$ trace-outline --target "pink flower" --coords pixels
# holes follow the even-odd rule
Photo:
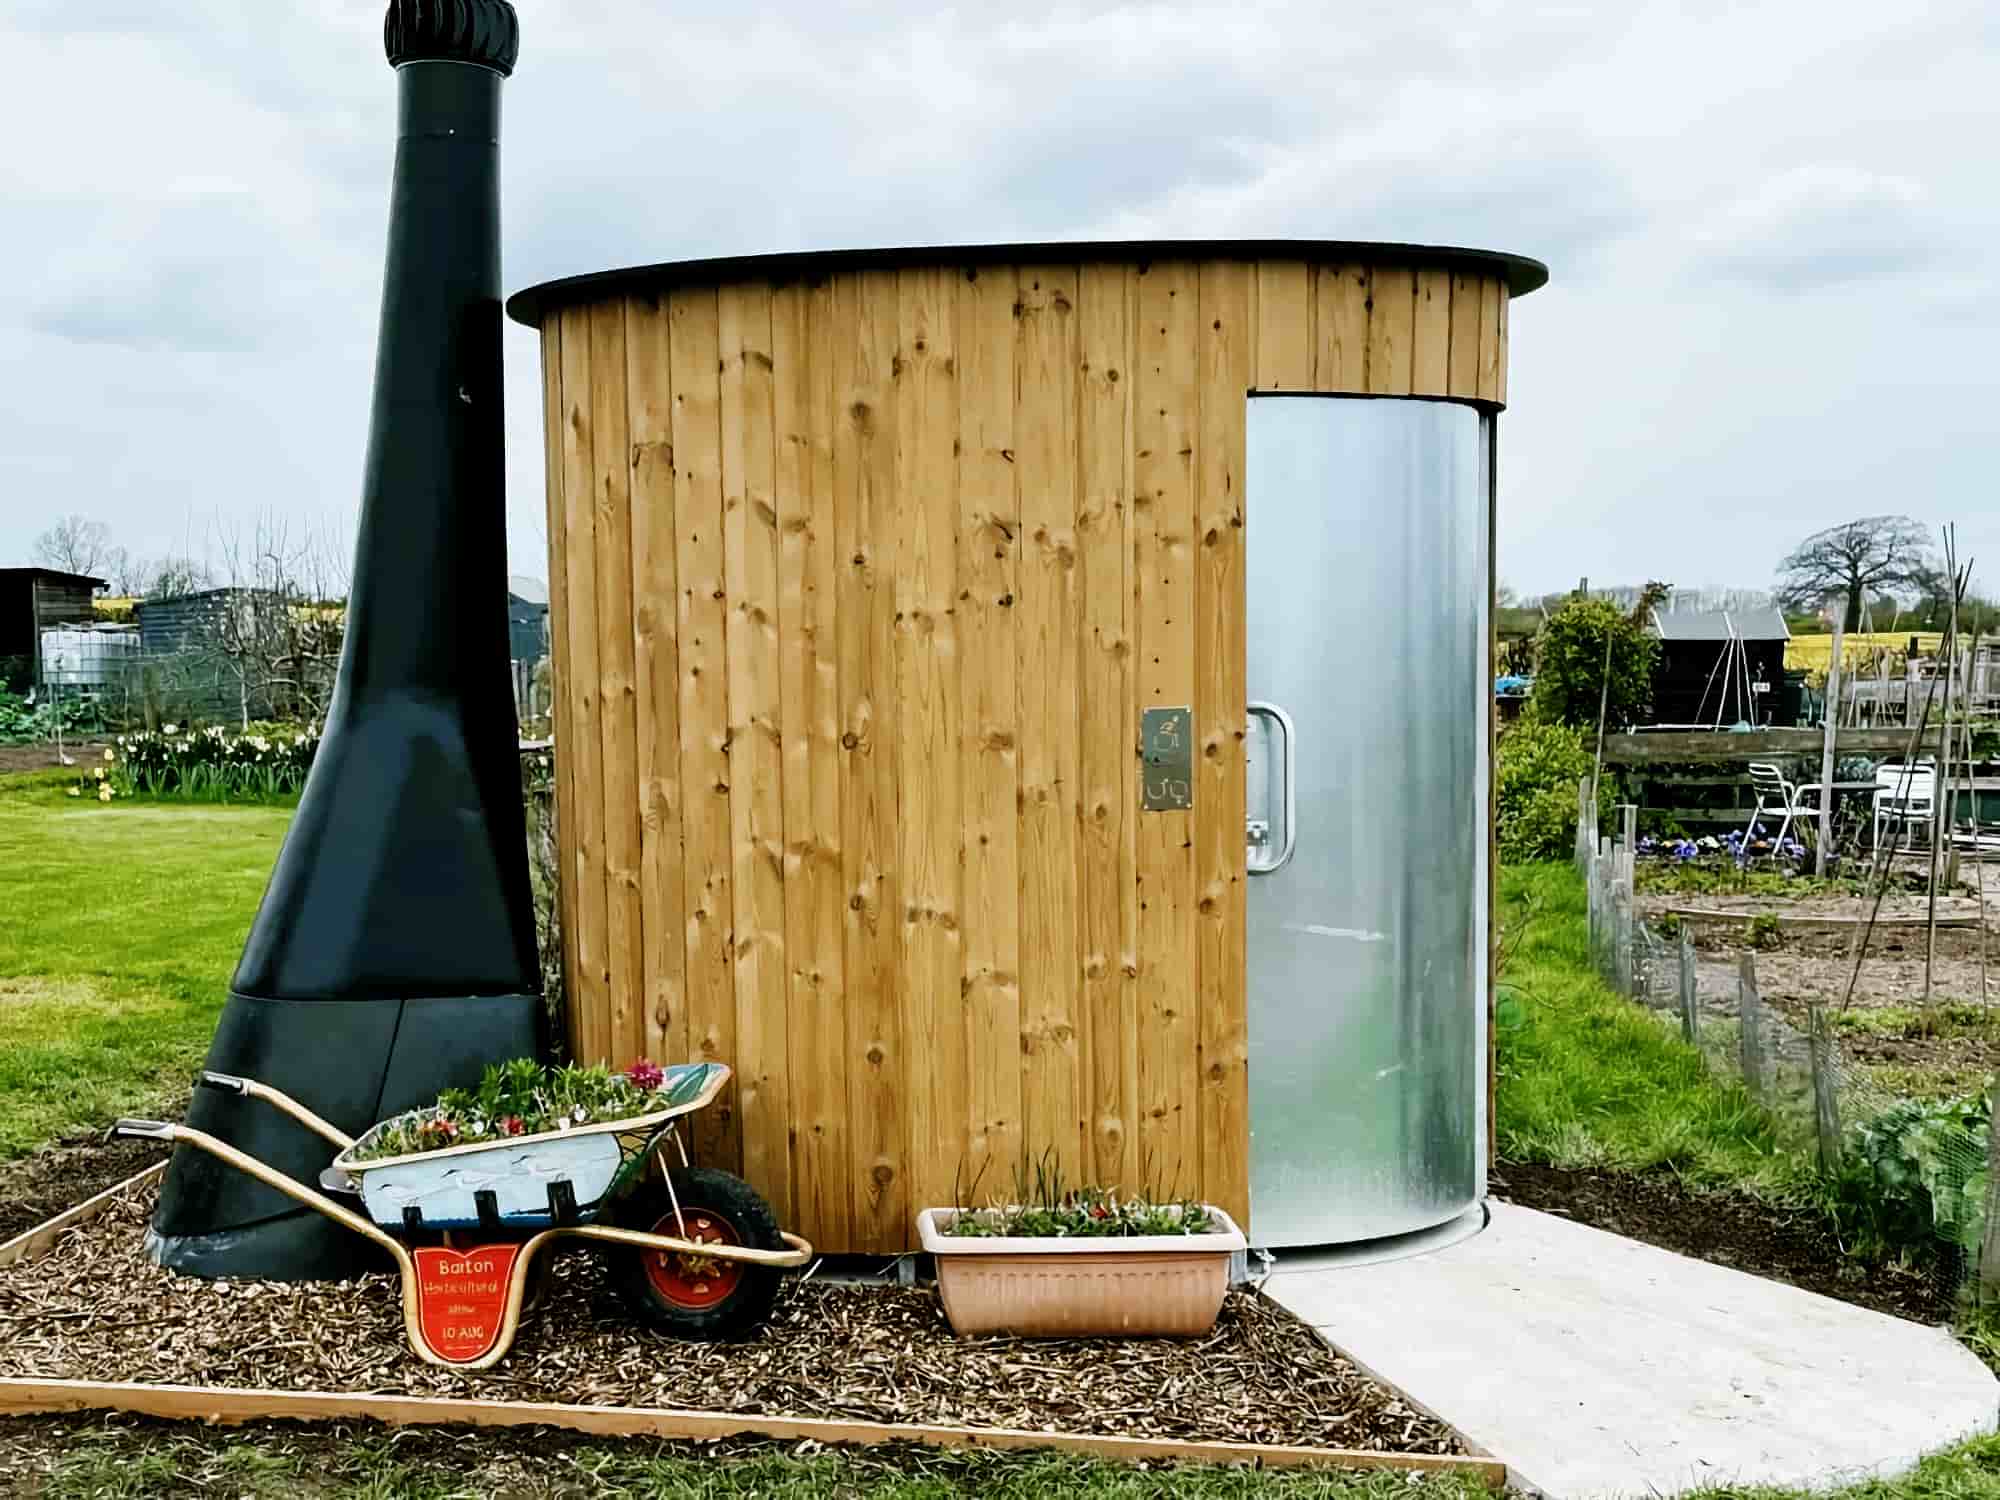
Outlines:
[[[658,1089],[664,1081],[664,1070],[658,1065],[646,1060],[640,1060],[629,1067],[625,1075],[631,1083],[638,1088],[649,1092]]]
[[[526,1129],[525,1122],[518,1116],[511,1115],[504,1118],[499,1122],[502,1132],[508,1136],[518,1136],[524,1134]]]

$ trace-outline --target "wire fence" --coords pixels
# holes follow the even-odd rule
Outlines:
[[[1982,1301],[2000,1297],[2000,1177],[1989,1164],[1996,1140],[1983,1099],[1919,1100],[1884,1086],[1879,1076],[1850,1055],[1829,1007],[1815,1004],[1787,1014],[1768,1003],[1759,982],[1755,952],[1746,948],[1729,961],[1699,955],[1688,922],[1671,916],[1646,921],[1634,901],[1637,872],[1636,807],[1618,807],[1615,833],[1602,831],[1589,778],[1580,789],[1576,865],[1586,884],[1590,952],[1596,969],[1617,992],[1657,1014],[1701,1054],[1713,1073],[1740,1085],[1769,1116],[1782,1139],[1811,1153],[1825,1179],[1859,1184],[1882,1199],[1890,1216],[1900,1203],[1916,1209],[1922,1223],[1906,1212],[1897,1228],[1907,1237],[1928,1237],[1934,1271],[1949,1296],[1977,1273]]]

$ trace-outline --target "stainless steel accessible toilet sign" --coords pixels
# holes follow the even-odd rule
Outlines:
[[[1193,744],[1191,708],[1182,706],[1143,709],[1141,721],[1142,809],[1146,811],[1182,810],[1192,808],[1192,766]]]

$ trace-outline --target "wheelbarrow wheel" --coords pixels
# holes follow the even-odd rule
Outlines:
[[[642,1322],[662,1332],[687,1339],[724,1340],[746,1336],[766,1320],[775,1299],[781,1274],[778,1270],[720,1258],[640,1248],[619,1256],[615,1272],[625,1300]],[[778,1250],[786,1248],[770,1207],[745,1181],[710,1167],[673,1170],[669,1177],[682,1214],[677,1223],[673,1200],[658,1184],[649,1181],[624,1200],[617,1217],[626,1227],[701,1242]]]

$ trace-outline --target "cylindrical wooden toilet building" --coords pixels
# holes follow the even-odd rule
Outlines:
[[[583,276],[518,293],[509,312],[541,330],[547,419],[551,621],[570,1043],[585,1060],[720,1058],[737,1069],[733,1095],[696,1120],[700,1148],[763,1190],[784,1222],[830,1253],[909,1249],[916,1209],[1009,1190],[1019,1162],[1049,1153],[1067,1179],[1204,1197],[1243,1219],[1258,1244],[1326,1243],[1391,1235],[1447,1221],[1483,1199],[1487,1064],[1492,418],[1505,401],[1508,302],[1546,280],[1537,262],[1480,251],[1329,242],[1163,242],[885,250],[692,261]]]

